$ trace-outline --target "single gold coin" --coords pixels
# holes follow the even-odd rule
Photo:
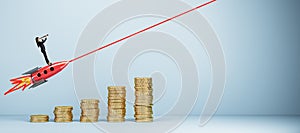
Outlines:
[[[108,106],[125,106],[125,104],[123,103],[108,103]]]
[[[54,120],[54,122],[59,123],[69,123],[74,121],[72,120]]]
[[[86,112],[82,111],[81,114],[83,116],[99,116],[100,113],[98,112],[92,112],[94,113]]]
[[[152,94],[153,92],[152,88],[151,90],[149,90],[143,89],[145,90],[142,89],[140,90],[135,90],[135,93],[139,93],[143,94],[148,93]]]
[[[36,123],[41,122],[49,122],[49,119],[33,119],[35,118],[31,119],[30,118],[30,122],[38,122]]]
[[[96,109],[82,109],[81,111],[82,113],[91,114],[99,113],[100,111],[100,109],[98,108]]]
[[[44,115],[41,114],[37,115],[32,115],[29,117],[34,118],[49,118],[49,116],[48,115]]]
[[[52,113],[59,115],[72,115],[72,112],[65,112],[59,111],[55,111]]]
[[[80,116],[80,119],[98,119],[99,116]]]
[[[136,97],[135,101],[153,101],[153,98],[149,97],[148,98],[144,96],[145,97]]]
[[[124,86],[109,86],[107,87],[108,91],[126,91],[126,87]]]
[[[135,97],[146,96],[153,96],[153,94],[151,93],[135,93]]]
[[[84,119],[80,120],[80,122],[85,123],[98,122],[98,119]]]
[[[80,122],[97,122],[98,120],[98,116],[96,117],[97,116],[93,117],[81,116],[80,118]]]
[[[152,112],[153,111],[152,108],[135,108],[134,110],[137,112]]]
[[[152,78],[150,77],[136,77],[135,79],[134,77],[134,82],[137,83],[152,83]]]
[[[109,104],[108,109],[121,109],[126,107],[126,105],[121,105],[123,104],[119,105],[110,105]]]
[[[107,122],[112,123],[116,123],[125,122],[125,119],[120,119],[118,120],[107,120]]]
[[[123,117],[124,119],[125,115],[126,114],[108,114],[107,117]]]
[[[35,117],[29,119],[32,121],[48,121],[50,119],[48,118],[33,118]]]
[[[134,121],[139,122],[153,122],[153,118],[145,118],[141,119],[137,119]]]
[[[84,106],[86,107],[80,107],[81,110],[90,110],[99,109],[99,107],[88,107]]]
[[[126,90],[109,90],[109,92],[107,93],[112,94],[126,94]]]
[[[154,116],[151,114],[135,114],[134,117],[137,118],[150,118]]]
[[[73,120],[72,119],[60,118],[56,118],[55,117],[54,122],[72,122]]]
[[[134,105],[134,108],[152,108],[152,105],[146,105],[148,106],[140,105]]]
[[[137,92],[139,90],[142,91],[144,90],[145,91],[149,90],[147,91],[151,90],[152,92],[153,88],[150,86],[148,86],[147,84],[144,86],[136,86],[134,87]]]
[[[73,116],[73,114],[55,114],[55,117],[58,118],[58,117],[61,118],[72,118]]]
[[[151,99],[152,101],[153,97],[154,96],[149,96],[143,95],[145,96],[139,96],[135,98],[140,99]]]
[[[108,97],[108,100],[126,100],[126,98],[124,97]]]
[[[110,99],[109,98],[108,103],[125,103],[127,101],[124,99]]]
[[[134,90],[153,90],[152,86],[154,85],[150,84],[135,84],[134,88],[136,89]]]
[[[81,103],[99,103],[99,100],[97,99],[83,99],[82,98]]]
[[[147,106],[152,105],[152,102],[150,101],[138,101],[140,102],[135,102],[135,105],[142,106]]]
[[[122,93],[124,94],[108,94],[108,97],[118,97],[125,98],[126,97],[126,93]]]
[[[72,109],[55,109],[54,112],[72,112]]]
[[[87,110],[90,109],[98,109],[100,107],[97,105],[91,105],[89,106],[85,105],[87,106],[82,106],[79,108]]]
[[[100,104],[98,103],[92,103],[82,102],[81,101],[80,106],[98,106]]]
[[[145,100],[141,99],[143,100],[139,99],[136,99],[135,102],[135,104],[141,103],[148,104],[152,104],[153,100]]]
[[[125,120],[125,118],[123,117],[107,117],[107,121],[110,122],[124,122]]]
[[[147,101],[148,103],[148,101],[152,102],[153,100],[153,98],[140,97],[136,97],[135,101],[137,102],[140,101]]]
[[[137,111],[136,110],[135,115],[153,115],[153,112],[151,111],[145,111],[143,112]]]
[[[56,118],[58,117],[54,118],[56,120],[72,120],[72,118]]]
[[[138,94],[140,92],[144,92],[141,94],[147,94],[147,91],[149,93],[150,91],[152,95],[153,89],[151,88],[139,87],[141,88],[135,88],[135,94]]]
[[[151,83],[147,83],[143,84],[135,83],[134,86],[134,88],[152,88],[153,86],[153,84]]]
[[[30,119],[30,122],[35,123],[42,123],[49,122],[49,119],[41,120],[43,119]]]
[[[148,112],[152,111],[152,108],[136,108],[133,110],[137,111],[142,112]]]
[[[88,115],[81,115],[81,117],[94,118],[98,118],[100,116],[97,114],[90,114]]]
[[[73,107],[71,106],[56,106],[55,109],[73,109]]]
[[[109,108],[108,113],[116,113],[117,114],[122,113],[126,113],[126,109],[110,109]]]

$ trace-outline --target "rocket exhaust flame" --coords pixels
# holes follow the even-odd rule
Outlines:
[[[3,94],[6,95],[10,93],[18,90],[22,88],[22,91],[24,91],[28,86],[32,84],[31,77],[29,74],[28,76],[24,76],[16,78],[11,79],[10,82],[15,85],[15,86],[10,89],[6,92]]]

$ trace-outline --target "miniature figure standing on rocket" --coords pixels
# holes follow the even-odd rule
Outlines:
[[[35,40],[38,47],[41,48],[41,51],[45,59],[46,63],[50,66],[52,64],[49,60],[46,52],[46,47],[45,49],[44,43],[46,42],[47,38],[49,35],[47,34],[41,37],[36,37]]]

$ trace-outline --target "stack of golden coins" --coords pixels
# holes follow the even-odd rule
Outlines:
[[[107,121],[110,122],[123,122],[125,121],[126,107],[126,93],[125,86],[109,86],[108,89],[108,112]]]
[[[73,120],[73,116],[72,112],[73,108],[72,106],[56,106],[54,112],[55,117],[54,122],[72,122]]]
[[[45,122],[49,122],[49,116],[47,115],[31,115],[30,118],[30,122],[39,123]]]
[[[82,99],[81,102],[80,106],[81,110],[80,122],[97,122],[98,120],[100,111],[99,106],[99,100],[97,99]]]
[[[134,79],[135,87],[135,97],[136,95],[135,103],[134,107],[135,113],[134,117],[136,122],[152,122],[153,120],[153,113],[152,108],[153,96],[152,91],[153,93],[152,84],[152,78],[136,78]]]

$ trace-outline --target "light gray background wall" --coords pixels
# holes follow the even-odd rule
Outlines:
[[[300,48],[299,27],[300,19],[299,10],[300,2],[296,0],[277,1],[269,0],[260,1],[258,0],[245,1],[235,0],[220,0],[211,6],[198,10],[204,15],[214,28],[220,39],[224,50],[227,66],[227,82],[223,99],[218,110],[217,114],[236,114],[261,115],[265,114],[269,115],[278,114],[289,115],[300,114],[300,82]],[[21,1],[11,0],[11,1],[0,1],[0,43],[1,47],[0,52],[1,69],[0,78],[0,93],[2,94],[12,87],[9,82],[10,78],[15,77],[33,67],[45,65],[44,60],[34,41],[35,36],[49,33],[50,35],[47,45],[47,50],[52,61],[57,61],[71,59],[74,55],[74,51],[81,32],[90,20],[98,13],[105,8],[118,1],[114,0],[98,0],[78,1],[66,0],[62,1],[56,0],[49,1],[41,0],[33,0]],[[55,105],[68,105],[79,106],[74,90],[74,86],[72,74],[72,67],[70,66],[54,78],[50,79],[48,83],[36,89],[19,92],[6,96],[0,95],[0,114],[20,114],[43,113],[51,113]],[[196,106],[192,113],[199,114],[206,99],[199,93],[199,98]],[[193,0],[185,0],[190,6],[195,6],[205,1]],[[101,77],[110,77],[110,75],[101,75]],[[80,110],[74,110],[74,113],[78,114]],[[160,112],[159,107],[156,107],[158,112]],[[152,56],[156,59],[160,56]],[[135,67],[139,67],[137,62]]]

